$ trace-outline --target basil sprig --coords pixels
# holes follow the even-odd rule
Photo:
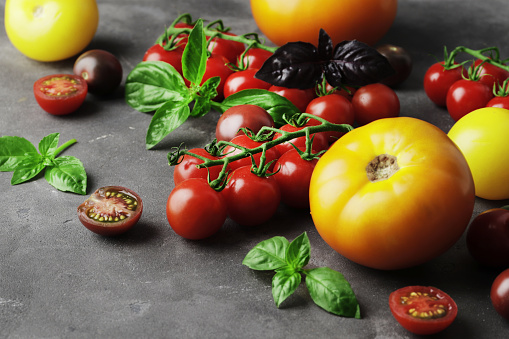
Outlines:
[[[305,282],[311,297],[316,304],[330,313],[346,317],[360,318],[360,308],[355,295],[350,285],[341,273],[326,267],[321,267],[310,269],[304,269],[310,259],[310,241],[305,232],[290,243],[286,238],[277,236],[261,242],[250,251],[243,260],[243,264],[254,270],[275,270],[276,272],[272,280],[272,293],[276,306],[279,307],[285,299],[292,295],[300,284],[302,279],[302,273],[305,277]]]
[[[59,137],[59,133],[52,133],[41,140],[38,146],[39,152],[33,144],[24,138],[16,136],[6,136],[0,137],[0,171],[9,172],[14,172],[10,182],[13,186],[27,181],[35,177],[45,169],[44,175],[47,181],[58,190],[72,192],[84,195],[86,194],[87,180],[86,172],[82,163],[79,159],[71,156],[64,156],[58,157],[58,154],[77,141],[72,139],[58,147]]]

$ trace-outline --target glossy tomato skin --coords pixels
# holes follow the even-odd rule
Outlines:
[[[429,99],[438,106],[445,107],[446,105],[447,94],[450,88],[456,81],[461,80],[466,73],[463,67],[459,66],[455,68],[449,69],[444,69],[444,62],[437,62],[428,68],[425,74],[423,83],[425,92]]]
[[[294,146],[300,148],[304,148],[305,150],[307,140],[305,135],[301,137],[297,137],[282,143],[278,144],[272,148],[274,148],[277,150],[280,155],[282,155],[288,151],[294,149]],[[329,147],[329,143],[326,135],[321,133],[310,134],[310,137],[314,137],[312,147],[312,149],[315,153],[320,151],[325,150]],[[306,127],[313,124],[308,122],[305,126],[295,126],[291,124],[286,124],[278,128],[282,131],[292,133],[301,130]],[[283,134],[276,132],[273,137],[273,140],[280,138]]]
[[[214,180],[217,179],[222,169],[221,165],[212,166],[207,168],[196,168],[196,165],[203,163],[201,159],[194,157],[190,155],[184,155],[182,159],[174,168],[174,172],[173,176],[175,187],[185,180],[192,178],[198,178],[207,179],[210,175],[210,180]],[[215,160],[219,159],[219,157],[212,155],[206,150],[203,148],[195,148],[188,151],[211,160]]]
[[[442,331],[451,325],[457,315],[457,305],[453,299],[446,293],[435,287],[423,286],[409,286],[397,290],[391,293],[389,299],[389,305],[391,312],[397,321],[406,329],[414,334],[423,335],[435,334]]]
[[[251,149],[262,145],[263,142],[254,141],[245,134],[241,134],[233,138],[230,142],[236,145],[247,148]],[[230,168],[234,170],[240,167],[252,165],[252,160],[249,156],[244,158],[240,159],[229,163]],[[278,151],[275,147],[267,149],[265,156],[266,157],[265,164],[267,164],[270,162],[274,162],[278,159],[280,155]],[[223,153],[225,157],[228,157],[236,155],[242,152],[241,150],[229,145],[224,148]],[[262,153],[260,152],[252,155],[257,166],[259,166]],[[272,168],[274,163],[269,167]]]
[[[474,218],[467,231],[466,241],[468,250],[472,256],[480,263],[486,266],[499,267],[509,267],[509,210],[499,208],[495,208],[483,212]]]
[[[138,222],[141,217],[143,209],[143,203],[141,198],[133,191],[127,188],[120,186],[106,186],[98,189],[86,200],[78,208],[78,216],[81,223],[89,230],[97,234],[105,236],[115,236],[124,233],[130,229]]]
[[[276,93],[284,97],[294,104],[300,112],[304,112],[306,108],[310,101],[316,97],[315,88],[307,89],[303,90],[295,88],[289,88],[278,86],[271,86],[268,90],[272,92]]]
[[[474,179],[476,195],[481,198],[491,200],[498,200],[509,199],[509,173],[506,168],[509,168],[509,145],[507,142],[507,132],[509,129],[509,111],[502,108],[486,107],[472,112],[468,114],[455,123],[449,131],[448,135],[462,151],[469,165]]]
[[[238,135],[245,134],[239,129],[244,128],[249,128],[255,135],[263,126],[274,127],[274,121],[271,115],[266,110],[259,106],[248,104],[243,105],[239,105],[231,107],[224,112],[219,119],[216,125],[216,139],[219,141],[229,141]]]
[[[275,179],[271,176],[259,176],[251,172],[251,166],[243,166],[233,171],[229,177],[229,180],[222,193],[225,198],[228,208],[228,213],[231,219],[243,226],[256,226],[262,224],[270,219],[275,213],[280,203],[281,196],[279,188]]]
[[[233,73],[225,80],[224,87],[224,97],[226,98],[231,95],[245,89],[268,89],[272,85],[262,80],[255,78],[255,74],[259,70],[251,68],[245,70],[237,71]]]
[[[171,50],[165,50],[163,46],[159,44],[155,44],[148,49],[144,54],[143,61],[162,61],[167,63],[171,65],[182,75],[182,60],[183,52],[185,47],[182,45],[180,45]]]
[[[509,320],[509,269],[506,269],[497,276],[492,285],[490,292],[490,298],[495,309],[501,316],[508,320]]]
[[[352,103],[355,113],[355,119],[359,125],[364,125],[379,119],[395,117],[399,116],[400,112],[400,102],[398,97],[394,90],[384,84],[376,83],[364,86],[358,89],[355,93],[352,99]]]
[[[260,69],[263,65],[266,60],[273,55],[273,53],[264,49],[258,48],[250,48],[243,56],[242,60],[239,59],[238,66],[242,68],[246,67],[247,68]]]
[[[384,44],[376,47],[376,50],[385,57],[386,57],[390,64],[393,68],[395,72],[394,74],[382,80],[381,83],[391,87],[395,87],[403,82],[408,78],[411,73],[413,65],[412,59],[410,55],[403,47],[390,44]]]
[[[470,221],[475,201],[474,184],[469,167],[463,155],[454,143],[439,128],[421,120],[407,117],[397,117],[378,120],[349,132],[334,143],[318,162],[313,172],[310,185],[310,210],[315,225],[322,238],[334,249],[347,258],[359,264],[373,268],[387,270],[400,269],[419,265],[445,252],[460,238]]]
[[[494,96],[486,105],[486,107],[493,107],[500,108],[509,109],[509,96]]]
[[[174,232],[184,238],[191,240],[198,240],[207,238],[218,232],[226,220],[227,214],[227,209],[225,201],[221,193],[216,191],[208,184],[207,180],[200,178],[192,178],[184,181],[174,188],[169,195],[166,205],[166,211],[167,219]]]
[[[319,32],[322,27],[331,37],[335,45],[344,40],[359,40],[370,45],[375,44],[390,28],[397,12],[397,0],[359,0],[355,1],[343,0],[324,0],[319,3],[307,0],[295,0],[290,3],[286,0],[251,0],[251,10],[256,23],[264,35],[276,45],[282,45],[288,42],[300,41],[309,42],[317,46]]]
[[[116,56],[109,52],[108,51],[95,49],[96,50],[90,50],[80,55],[75,62],[73,68],[73,73],[84,78],[87,83],[89,93],[100,95],[105,95],[110,94],[118,88],[122,80],[123,71],[122,66]]]
[[[5,26],[7,35],[12,43],[21,53],[34,60],[46,62],[62,60],[69,58],[79,53],[90,43],[94,36],[99,23],[99,11],[95,0],[65,1],[43,0],[36,1],[32,0],[6,0],[5,5]]]
[[[231,63],[236,63],[239,57],[245,49],[244,44],[236,41],[225,39],[219,38],[217,37],[212,39],[212,40],[208,46],[208,50],[214,54],[218,54],[223,56]],[[235,36],[235,34],[228,32],[224,32],[225,35]]]
[[[489,88],[493,89],[494,85],[502,85],[504,81],[509,77],[509,71],[503,69],[492,64],[488,62],[483,62],[483,60],[478,59],[473,63],[474,67],[479,66],[479,71],[478,75],[480,76],[480,82],[486,84]]]
[[[456,121],[458,120],[467,114],[475,110],[486,106],[489,101],[494,97],[492,89],[482,82],[464,79],[461,79],[454,83],[450,88],[447,95],[446,104],[447,109],[451,117]]]
[[[209,79],[216,76],[220,76],[220,82],[217,88],[218,96],[214,99],[219,100],[224,99],[224,87],[226,79],[234,72],[228,65],[229,61],[223,56],[218,54],[212,54],[208,58],[206,64],[206,70],[203,79],[201,83],[202,84]]]
[[[83,103],[86,97],[88,91],[88,87],[86,81],[82,77],[71,74],[57,74],[45,76],[39,79],[35,82],[33,88],[35,99],[42,109],[53,115],[67,115],[77,110]]]

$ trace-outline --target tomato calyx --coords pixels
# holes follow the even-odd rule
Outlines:
[[[384,180],[388,179],[400,169],[397,162],[397,157],[389,154],[382,154],[375,157],[366,167],[366,171],[368,178],[371,182],[375,182]]]

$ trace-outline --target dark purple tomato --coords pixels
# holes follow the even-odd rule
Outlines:
[[[491,288],[490,295],[491,300],[494,307],[497,312],[503,317],[509,321],[509,268],[500,273],[494,281]]]
[[[97,49],[88,51],[80,55],[75,62],[73,69],[73,73],[84,78],[88,85],[88,92],[98,95],[106,95],[112,93],[121,84],[123,73],[122,67],[118,59],[114,55],[107,51]]]
[[[385,84],[392,87],[398,85],[404,81],[408,78],[412,70],[412,59],[410,55],[404,48],[397,46],[389,44],[384,44],[377,47],[376,48],[379,53],[386,57],[390,64],[393,68],[395,72],[394,74],[382,80],[381,83]]]
[[[256,133],[264,126],[274,127],[274,122],[272,116],[264,109],[258,106],[249,104],[241,105],[234,106],[226,110],[219,119],[216,126],[216,139],[219,141],[229,141],[236,136],[244,133],[239,129],[244,128],[248,128],[254,133]]]

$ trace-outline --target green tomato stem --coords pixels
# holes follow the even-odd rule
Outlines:
[[[67,148],[73,144],[77,142],[77,140],[76,139],[72,139],[63,144],[55,150],[54,155],[54,157],[58,156],[59,152],[60,153]]]

